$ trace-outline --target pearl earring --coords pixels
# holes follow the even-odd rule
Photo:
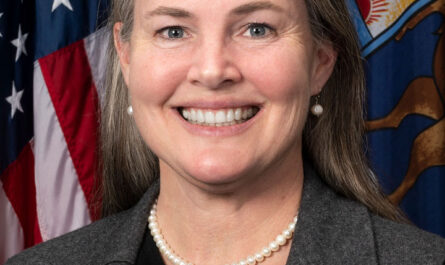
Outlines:
[[[320,97],[318,94],[316,97],[315,95],[315,103],[311,108],[311,113],[314,115],[318,117],[322,115],[323,113],[323,109],[322,105],[319,104],[318,101]]]
[[[133,113],[133,109],[131,105],[127,108],[127,111],[128,115],[132,115]]]

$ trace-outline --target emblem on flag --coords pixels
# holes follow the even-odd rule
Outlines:
[[[367,59],[368,117],[367,127],[369,134],[371,160],[391,201],[400,205],[414,222],[422,228],[445,236],[445,176],[445,40],[444,36],[445,24],[445,0],[349,0],[352,15],[358,31],[363,56]]]

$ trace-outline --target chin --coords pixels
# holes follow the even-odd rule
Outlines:
[[[217,165],[213,164],[211,165],[195,164],[196,166],[188,170],[188,174],[198,186],[208,188],[206,189],[221,188],[226,187],[226,188],[235,186],[242,181],[244,174],[245,170],[238,169],[232,166],[228,167],[231,164],[224,163],[224,165]]]
[[[230,171],[224,170],[219,170],[214,168],[205,170],[202,169],[204,168],[199,168],[201,169],[191,171],[190,174],[194,180],[195,179],[200,182],[211,185],[220,185],[235,182],[239,179],[240,174],[231,170]]]

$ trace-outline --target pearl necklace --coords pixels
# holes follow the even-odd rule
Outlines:
[[[266,258],[270,257],[272,253],[280,250],[281,246],[286,245],[288,241],[292,238],[298,218],[298,213],[293,220],[283,232],[277,236],[275,240],[269,243],[270,244],[262,249],[262,250],[251,256],[249,256],[245,259],[237,263],[232,263],[232,265],[254,265],[258,263],[263,262]],[[171,261],[174,265],[193,265],[192,263],[186,262],[173,251],[163,237],[159,228],[157,221],[157,201],[155,201],[150,212],[148,219],[148,226],[155,242],[160,252]]]

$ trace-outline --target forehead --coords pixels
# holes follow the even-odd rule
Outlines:
[[[217,19],[218,17],[237,16],[245,15],[257,11],[270,10],[287,16],[294,17],[306,14],[306,8],[303,0],[210,0],[135,0],[135,17],[148,18],[158,15],[164,15],[176,17],[199,18],[201,17],[206,18]]]

